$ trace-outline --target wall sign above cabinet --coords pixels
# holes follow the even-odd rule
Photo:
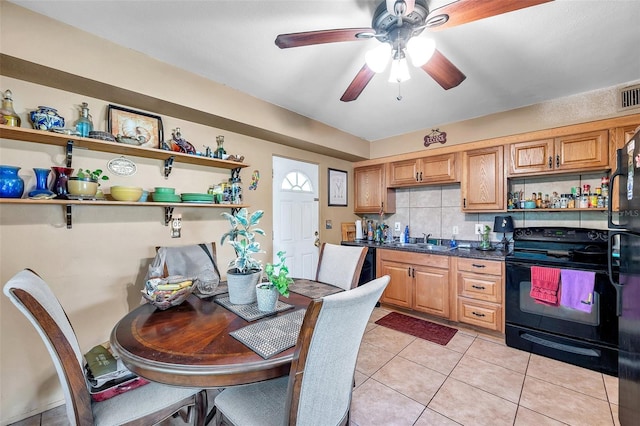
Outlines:
[[[427,147],[432,144],[434,143],[438,143],[445,144],[447,141],[447,136],[446,132],[440,132],[439,129],[432,129],[432,132],[424,137],[424,146]]]

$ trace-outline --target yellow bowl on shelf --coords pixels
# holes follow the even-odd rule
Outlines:
[[[110,190],[112,196],[114,200],[121,201],[127,201],[131,202],[139,200],[143,192],[143,188],[139,187],[117,186],[112,186]]]

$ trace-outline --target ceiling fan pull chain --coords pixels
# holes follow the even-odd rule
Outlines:
[[[400,101],[402,100],[401,89],[401,83],[402,82],[398,81],[398,95],[396,99],[398,100],[396,101]]]

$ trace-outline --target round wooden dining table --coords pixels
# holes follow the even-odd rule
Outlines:
[[[266,360],[228,333],[264,319],[249,322],[215,302],[212,297],[201,299],[192,294],[181,305],[162,311],[150,304],[144,304],[137,307],[119,321],[113,329],[110,340],[112,348],[129,370],[142,377],[152,381],[171,385],[201,388],[223,387],[260,381],[288,375],[294,351],[294,346]],[[295,306],[276,315],[283,315],[308,306],[311,298],[292,292],[280,301]],[[274,314],[263,319],[273,318]]]

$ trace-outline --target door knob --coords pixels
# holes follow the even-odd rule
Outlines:
[[[315,235],[315,237],[314,246],[319,247],[320,247],[320,245],[319,234],[317,230],[314,235]]]

